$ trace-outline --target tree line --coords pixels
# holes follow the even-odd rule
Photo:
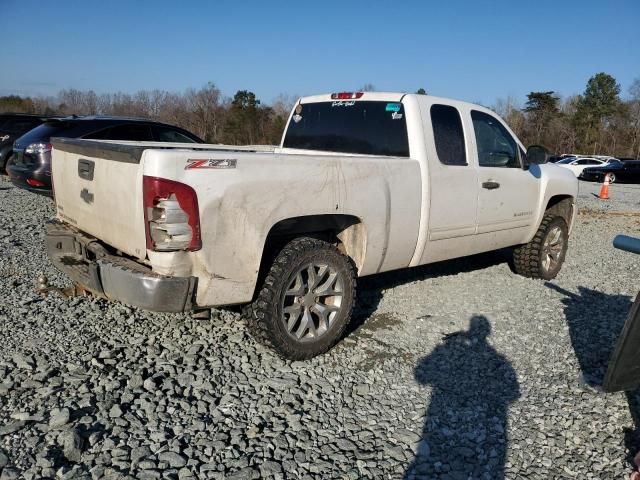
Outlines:
[[[97,94],[91,90],[63,89],[54,97],[31,97],[9,96],[0,97],[0,111],[54,115],[108,115],[142,117],[182,127],[197,135],[208,143],[245,144],[279,144],[291,108],[296,98],[281,94],[272,105],[264,105],[252,91],[240,90],[231,98],[224,97],[215,85],[210,82],[200,89],[188,89],[181,93],[170,92],[162,90],[142,90],[133,94],[123,93],[113,93]]]
[[[640,158],[640,77],[634,81],[628,91],[628,98],[624,100],[620,97],[621,89],[619,83],[610,75],[602,72],[596,74],[589,79],[582,94],[562,98],[554,91],[533,91],[529,93],[523,106],[519,106],[513,98],[499,99],[492,108],[505,119],[512,129],[526,145],[541,144],[557,154],[568,153],[578,153],[590,155],[607,155],[630,158]]]
[[[0,111],[5,111],[65,115],[117,115],[143,117],[176,125],[191,131],[209,143],[242,144],[278,144],[295,97],[281,94],[271,105],[264,105],[252,91],[239,90],[232,98],[225,97],[212,82],[199,89],[188,89],[181,93],[158,90],[143,90],[133,94],[121,93],[97,94],[91,90],[63,89],[55,98],[10,96],[0,97]],[[513,98],[498,99],[491,108],[503,117],[525,145],[540,143],[556,154],[569,153],[596,154],[640,158],[640,78],[635,80],[629,89],[628,97],[622,100],[620,84],[611,75],[600,72],[589,78],[583,93],[563,98],[554,91],[531,91],[522,106]],[[367,84],[360,89],[367,91],[376,90],[373,85]],[[417,93],[427,94],[422,87]]]

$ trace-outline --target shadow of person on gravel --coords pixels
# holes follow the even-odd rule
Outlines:
[[[421,359],[415,370],[415,377],[419,383],[432,386],[431,400],[425,416],[422,437],[414,460],[405,473],[405,480],[446,478],[457,479],[504,478],[504,464],[508,442],[507,421],[507,410],[509,405],[520,397],[520,390],[515,371],[508,360],[486,342],[492,328],[486,316],[475,316],[470,319],[469,329],[446,335],[441,343],[428,355]]]
[[[581,370],[582,378],[588,386],[598,388],[602,386],[606,371],[617,340],[621,332],[632,304],[632,299],[626,295],[608,294],[583,287],[578,287],[578,295],[547,281],[546,286],[564,295],[562,302],[572,345]],[[633,392],[625,392],[631,416],[635,427],[625,430],[625,445],[627,449],[627,461],[633,466],[633,455],[640,450],[640,389]]]

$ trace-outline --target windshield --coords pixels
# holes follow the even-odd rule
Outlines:
[[[409,157],[409,150],[407,128],[403,105],[397,102],[341,100],[337,101],[301,104],[297,105],[284,139],[283,147],[301,149],[344,153]]]
[[[576,158],[574,157],[570,157],[558,161],[556,164],[568,164],[576,160]]]

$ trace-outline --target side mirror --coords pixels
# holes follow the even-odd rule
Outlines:
[[[540,164],[547,163],[551,156],[550,152],[543,146],[539,145],[533,145],[528,147],[526,154],[525,169],[527,165],[536,164]]]

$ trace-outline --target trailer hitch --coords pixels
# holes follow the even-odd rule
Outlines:
[[[57,293],[64,298],[70,298],[78,296],[90,296],[91,292],[81,287],[79,284],[75,283],[71,287],[65,288],[61,288],[49,285],[48,279],[45,275],[41,275],[36,279],[35,286],[36,292],[45,297],[50,293]]]

